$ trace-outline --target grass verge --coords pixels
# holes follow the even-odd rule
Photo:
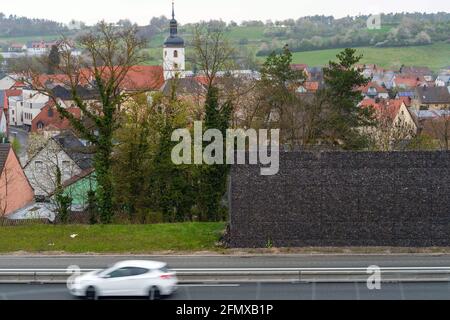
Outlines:
[[[0,253],[24,252],[35,253],[52,252],[77,253],[128,253],[133,254],[170,251],[182,252],[211,251],[218,250],[216,244],[225,228],[225,223],[183,223],[177,224],[135,225],[96,225],[92,226],[76,225],[63,226],[43,225],[18,226],[10,227],[0,227]]]

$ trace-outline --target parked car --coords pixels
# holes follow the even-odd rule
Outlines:
[[[151,261],[125,261],[115,264],[114,266],[104,270],[100,270],[81,275],[74,279],[69,287],[71,294],[78,297],[83,297],[94,300],[100,297],[147,297],[152,300],[157,300],[165,296],[169,296],[176,291],[178,281],[175,272],[169,269],[166,263]]]

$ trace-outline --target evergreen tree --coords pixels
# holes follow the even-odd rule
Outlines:
[[[61,62],[60,53],[57,45],[53,45],[51,48],[51,50],[48,57],[48,74],[55,74]]]
[[[324,69],[324,73],[326,89],[326,93],[330,103],[329,109],[325,119],[324,125],[325,139],[334,144],[342,144],[345,149],[361,149],[366,148],[368,144],[368,139],[357,129],[364,127],[375,125],[373,110],[366,108],[357,107],[363,97],[358,87],[367,85],[369,81],[355,66],[361,60],[362,56],[357,56],[355,49],[348,48],[337,55],[338,62],[330,62],[328,67]]]
[[[229,171],[229,165],[203,165],[200,170],[199,197],[199,206],[202,216],[202,220],[211,221],[223,220],[221,202],[223,197],[227,190],[227,183]],[[227,128],[229,128],[232,112],[232,107],[231,102],[227,101],[221,107],[219,101],[219,89],[214,86],[210,86],[208,90],[205,105],[205,121],[204,130],[215,129],[220,130],[225,140]],[[225,150],[226,142],[224,139],[224,155],[226,154]]]

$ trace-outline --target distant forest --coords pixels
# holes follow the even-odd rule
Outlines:
[[[290,19],[282,21],[245,21],[239,24],[235,22],[209,21],[228,31],[233,41],[240,45],[257,45],[257,56],[265,56],[274,51],[280,50],[287,43],[293,52],[365,46],[378,47],[395,47],[427,45],[439,42],[450,42],[450,13],[441,12],[432,14],[422,13],[394,13],[382,15],[382,26],[380,30],[369,30],[367,26],[368,14],[355,17],[348,17],[337,19],[332,16],[310,16],[297,19]],[[152,18],[149,25],[142,28],[142,34],[150,38],[166,33],[169,23],[168,17],[163,16]],[[182,28],[189,41],[189,35],[192,25],[187,23]],[[259,38],[255,39],[255,34],[257,34]]]
[[[24,17],[20,17],[13,15],[7,16],[0,12],[0,37],[16,37],[39,36],[58,35],[68,30],[62,23],[41,19],[31,19]]]
[[[297,19],[290,19],[282,21],[246,21],[239,23],[233,22],[213,21],[209,22],[224,28],[228,31],[233,42],[238,45],[245,46],[251,45],[255,49],[257,56],[264,56],[274,51],[280,50],[285,44],[289,44],[291,51],[295,52],[350,47],[360,47],[364,46],[379,47],[393,47],[427,45],[439,42],[445,42],[450,43],[450,13],[441,12],[432,14],[420,13],[399,13],[382,15],[382,30],[367,30],[366,23],[369,16],[365,15],[337,19],[332,16],[310,16]],[[53,21],[13,16],[8,17],[0,12],[0,37],[51,36],[67,32],[67,28],[63,24]],[[168,31],[169,21],[166,16],[152,18],[147,26],[141,28],[141,35],[148,38],[163,38]],[[189,45],[189,36],[192,25],[187,24],[181,27],[186,39]],[[120,20],[117,25],[127,25],[133,23],[128,20]]]

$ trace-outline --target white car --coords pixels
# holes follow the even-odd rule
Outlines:
[[[72,280],[68,285],[71,294],[78,297],[85,297],[92,300],[102,297],[136,297],[140,296],[155,300],[159,299],[163,296],[168,296],[172,294],[176,291],[178,281],[175,272],[169,269],[166,263],[150,261],[125,261],[115,264],[113,267],[103,270],[96,271],[81,275]]]

